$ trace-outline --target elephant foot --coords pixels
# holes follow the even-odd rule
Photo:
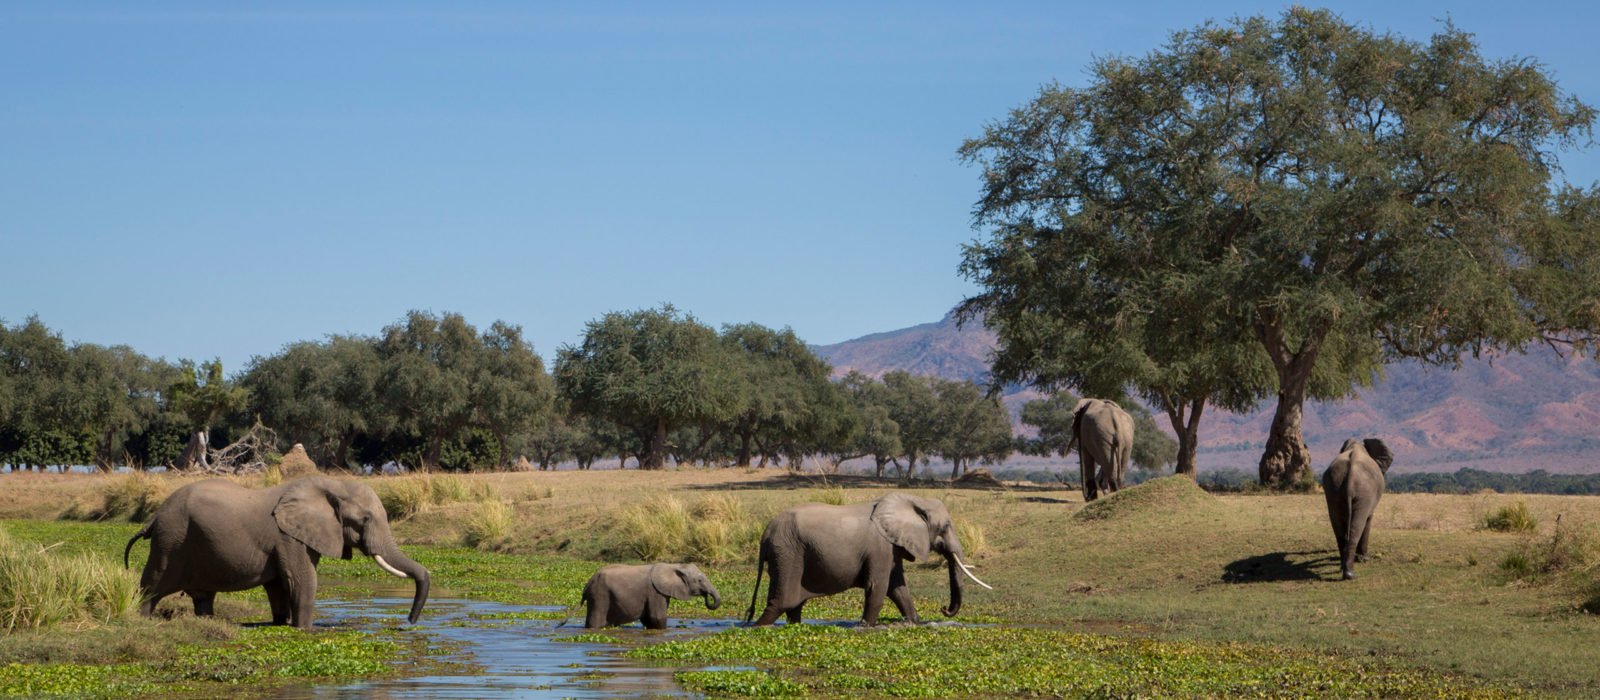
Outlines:
[[[1343,570],[1342,573],[1342,580],[1352,580],[1357,577],[1354,572],[1350,570]]]
[[[1365,563],[1368,558],[1366,554],[1357,554],[1354,559],[1356,563]]]

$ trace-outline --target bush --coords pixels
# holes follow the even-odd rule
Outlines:
[[[628,508],[622,513],[622,521],[625,534],[625,546],[638,558],[648,562],[663,561],[681,555],[687,548],[690,514],[683,501],[671,496],[662,496]]]
[[[1529,539],[1502,558],[1499,567],[1515,580],[1534,580],[1558,573],[1581,571],[1600,561],[1600,533],[1591,527],[1565,526],[1558,521],[1555,532],[1548,538]]]
[[[753,555],[760,532],[758,523],[741,501],[728,493],[704,497],[690,506],[676,497],[663,496],[629,508],[622,514],[623,549],[644,561],[689,561],[712,564],[724,563]]]
[[[116,519],[125,519],[130,522],[142,522],[150,517],[157,510],[168,494],[164,482],[159,478],[140,472],[134,472],[124,476],[108,480],[101,492],[101,503],[97,506],[86,506],[76,502],[60,515],[63,520],[102,521]]]
[[[472,512],[464,526],[463,539],[465,546],[488,551],[497,551],[505,548],[508,543],[513,523],[513,511],[505,502],[498,500],[488,500],[480,503]]]
[[[137,575],[106,559],[87,555],[67,556],[51,552],[50,548],[12,540],[4,530],[0,528],[0,630],[35,629],[70,623],[83,624],[102,623],[126,617],[138,607],[140,600]]]
[[[1519,500],[1512,504],[1504,506],[1494,512],[1485,515],[1481,524],[1482,528],[1500,532],[1522,532],[1531,531],[1537,528],[1537,520],[1529,511],[1525,502]]]

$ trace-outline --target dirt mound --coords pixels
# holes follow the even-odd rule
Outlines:
[[[286,479],[308,474],[314,474],[318,472],[318,468],[308,455],[302,444],[296,443],[283,457],[279,465],[279,469],[282,475]]]
[[[1000,488],[1004,486],[990,471],[984,468],[980,468],[966,472],[952,481],[954,485],[973,487],[983,487]]]
[[[535,465],[523,455],[519,455],[518,459],[513,462],[511,466],[511,471],[520,472],[526,472],[535,471]]]
[[[1218,507],[1216,498],[1199,487],[1194,480],[1182,475],[1173,475],[1152,480],[1098,499],[1084,506],[1072,517],[1085,521],[1122,519],[1147,514],[1171,515],[1178,513],[1208,510]]]

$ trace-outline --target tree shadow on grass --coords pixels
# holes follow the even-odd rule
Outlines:
[[[1222,581],[1229,583],[1248,583],[1330,579],[1317,570],[1331,565],[1337,574],[1338,558],[1321,550],[1293,552],[1276,552],[1249,557],[1231,562],[1224,567]]]

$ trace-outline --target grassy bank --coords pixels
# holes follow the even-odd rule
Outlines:
[[[992,491],[927,488],[918,492],[945,500],[961,526],[979,573],[996,591],[969,588],[960,621],[1005,623],[955,635],[944,629],[859,637],[862,655],[927,646],[934,657],[987,647],[1004,656],[1040,645],[1064,655],[1102,648],[1088,660],[1104,666],[1105,688],[1128,687],[1148,694],[1236,694],[1260,678],[1305,677],[1304,693],[1338,695],[1347,689],[1304,669],[1321,665],[1377,680],[1360,691],[1382,694],[1450,694],[1470,688],[1575,696],[1600,694],[1593,669],[1600,667],[1600,619],[1583,611],[1595,592],[1596,566],[1585,550],[1600,519],[1600,498],[1553,496],[1389,494],[1376,515],[1371,562],[1358,566],[1356,581],[1336,582],[1337,562],[1321,496],[1211,496],[1180,482],[1157,481],[1086,508],[1074,492],[1031,486]],[[697,558],[724,595],[724,608],[712,614],[690,600],[673,604],[673,617],[740,615],[749,602],[758,529],[775,511],[804,501],[855,502],[892,490],[892,485],[856,479],[811,480],[768,470],[492,474],[455,477],[463,497],[421,497],[401,479],[370,479],[376,489],[411,489],[412,513],[394,524],[409,553],[433,571],[436,595],[461,595],[510,603],[575,604],[582,583],[602,562]],[[0,495],[0,515],[41,519],[9,523],[13,535],[116,555],[135,526],[120,518],[92,524],[53,521],[76,504],[100,502],[118,477],[12,475]],[[927,675],[909,665],[842,681],[828,659],[771,653],[819,631],[767,632],[732,632],[684,647],[682,659],[753,662],[778,674],[763,677],[821,694],[845,694],[848,682],[870,689]],[[347,596],[390,585],[376,565],[360,560],[323,562],[324,597]],[[946,594],[943,570],[915,565],[909,575],[920,613],[934,620]],[[849,593],[808,605],[807,616],[853,621],[860,615],[861,594]],[[1080,692],[1045,675],[1030,689],[972,689],[971,694]],[[755,678],[685,675],[689,684],[729,693]],[[1261,663],[1226,667],[1229,650],[1248,649]],[[1502,531],[1488,525],[1510,508],[1524,525]],[[219,599],[261,609],[258,592]],[[1005,677],[1038,675],[994,661]],[[725,636],[738,652],[710,651]],[[1218,685],[1196,686],[1213,666]],[[484,514],[490,502],[501,504],[505,513]]]

